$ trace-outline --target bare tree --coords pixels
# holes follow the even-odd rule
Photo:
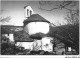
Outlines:
[[[68,14],[66,15],[65,20],[66,20],[68,24],[79,24],[79,10],[74,11],[70,10]]]
[[[59,9],[64,9],[68,11],[67,15],[64,19],[66,20],[68,24],[75,24],[79,22],[79,5],[76,4],[79,4],[79,1],[53,1],[57,4],[56,7],[52,7],[51,9],[46,9],[41,6],[47,5],[51,6],[52,4],[53,6],[52,1],[39,1],[39,5],[40,5],[39,9],[47,11],[51,11]],[[72,9],[73,7],[77,6],[78,6],[76,10]],[[60,3],[57,3],[58,2]]]

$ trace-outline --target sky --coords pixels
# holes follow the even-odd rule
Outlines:
[[[1,1],[1,11],[2,9],[0,17],[4,17],[11,16],[11,20],[7,23],[4,24],[8,25],[6,24],[18,26],[23,26],[23,22],[25,18],[24,15],[24,6],[28,5],[31,6],[35,14],[39,14],[47,20],[56,25],[59,25],[60,22],[63,26],[64,22],[65,24],[66,22],[64,19],[65,16],[68,11],[69,10],[61,9],[63,10],[58,9],[51,11],[47,11],[39,9],[40,5],[39,6],[39,1]],[[60,1],[54,2],[56,1],[52,1],[52,3],[51,1],[49,6],[48,4],[41,6],[41,7],[45,9],[49,9],[48,10],[56,6]],[[73,8],[76,9],[76,8],[77,7]]]

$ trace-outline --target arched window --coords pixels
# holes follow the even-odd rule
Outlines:
[[[32,11],[30,9],[30,15],[32,15]]]

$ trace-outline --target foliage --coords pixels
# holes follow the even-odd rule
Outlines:
[[[33,39],[29,38],[29,34],[23,31],[19,31],[14,33],[14,37],[15,41],[33,41]]]
[[[62,42],[67,46],[71,46],[72,48],[76,49],[77,53],[79,50],[79,24],[75,24],[77,25],[66,25],[55,27],[51,27],[50,31],[51,30],[50,32],[50,36],[54,37],[61,41]]]

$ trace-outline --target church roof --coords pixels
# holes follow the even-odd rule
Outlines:
[[[46,22],[51,23],[40,15],[38,14],[34,14],[29,17],[27,18],[29,19],[27,19],[23,22],[24,24],[25,25],[29,23],[30,22],[37,22],[35,21],[42,22]]]

